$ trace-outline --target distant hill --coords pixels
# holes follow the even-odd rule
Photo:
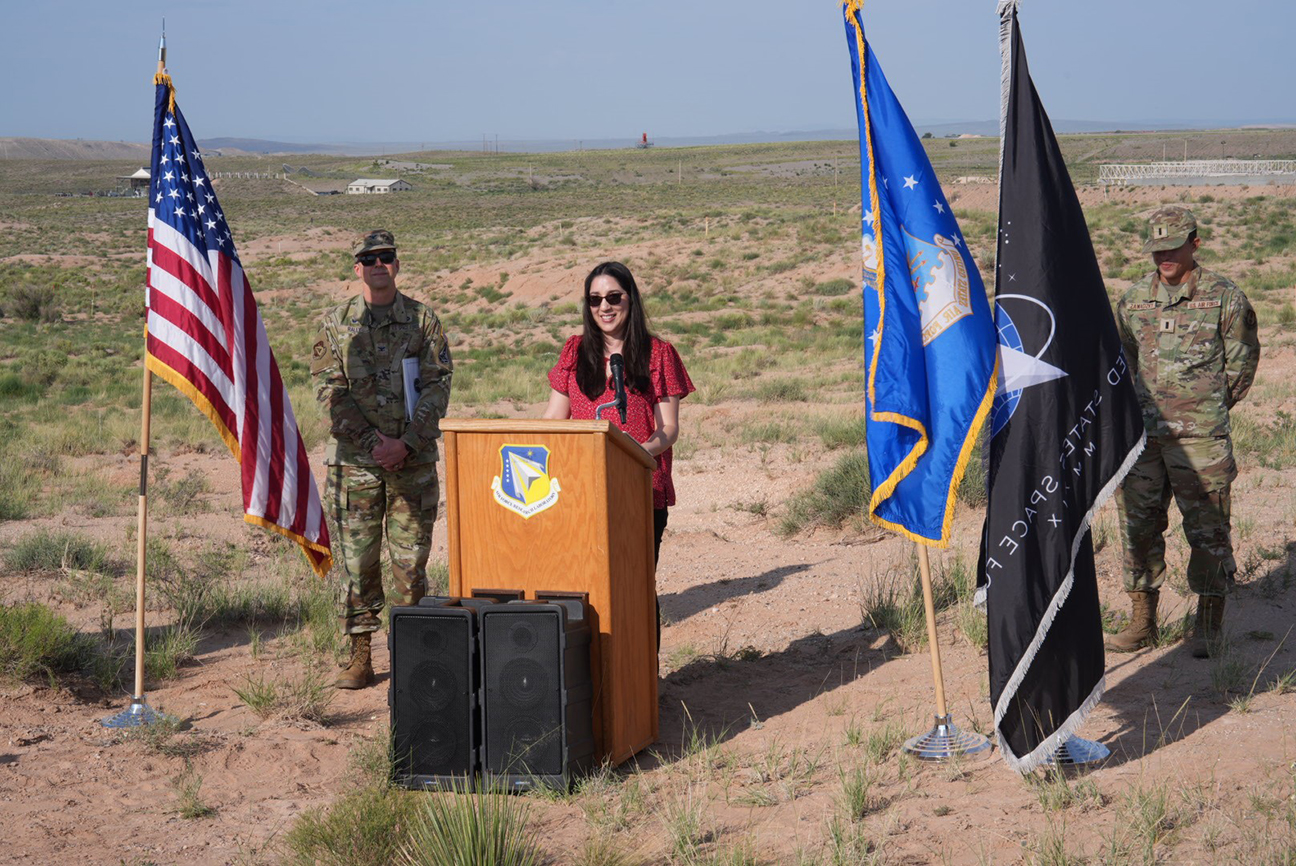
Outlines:
[[[134,142],[115,142],[78,139],[70,140],[12,137],[2,137],[0,141],[0,158],[33,159],[132,159],[147,165],[150,159],[150,148],[146,144]]]
[[[203,150],[219,150],[226,155],[286,155],[317,154],[339,156],[378,156],[433,150],[481,151],[482,140],[363,142],[294,142],[235,137],[217,137],[198,141]],[[150,155],[148,145],[142,143],[9,137],[0,139],[0,158],[43,159],[130,159],[147,164]],[[858,132],[853,128],[829,128],[816,130],[762,131],[706,136],[648,136],[656,147],[683,147],[805,141],[853,140]],[[1291,128],[1294,124],[1281,122],[1224,125],[1206,120],[1174,122],[1125,121],[1091,121],[1059,119],[1053,123],[1057,133],[1082,133],[1228,129]],[[554,152],[580,149],[597,150],[635,147],[639,140],[634,135],[624,138],[574,139],[500,139],[497,147],[504,152]],[[913,124],[918,133],[940,137],[964,135],[998,136],[997,120],[931,121],[918,120]],[[496,142],[492,137],[485,145],[494,149]]]
[[[368,155],[380,152],[381,144],[367,145],[357,145],[314,143],[301,143],[233,137],[219,137],[199,140],[199,146],[205,150],[219,150],[224,154],[232,155],[245,154],[308,154],[343,155]],[[389,152],[406,152],[419,149],[417,144],[406,144],[400,146],[402,150]]]

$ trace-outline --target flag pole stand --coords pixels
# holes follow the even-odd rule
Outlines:
[[[1065,741],[1052,756],[1045,759],[1044,763],[1059,766],[1077,766],[1105,761],[1111,754],[1110,749],[1101,743],[1076,736],[1072,736]]]
[[[155,711],[147,704],[144,687],[145,645],[145,579],[147,524],[147,469],[150,435],[152,375],[146,361],[144,369],[140,447],[140,474],[137,533],[136,627],[135,644],[135,666],[134,689],[129,707],[121,712],[103,719],[102,726],[108,728],[133,728],[149,726],[165,719],[165,715]],[[165,22],[159,48],[157,74],[164,74],[166,61]]]
[[[145,581],[147,514],[147,466],[149,447],[151,411],[151,371],[146,367],[144,373],[140,454],[140,478],[137,531],[137,554],[135,668],[134,689],[129,707],[121,712],[103,719],[102,726],[109,728],[131,728],[147,726],[162,720],[164,716],[147,705],[144,689],[145,637]]]
[[[991,744],[987,738],[974,732],[964,731],[953,724],[946,705],[942,668],[938,642],[929,560],[926,546],[915,543],[917,548],[936,699],[936,713],[933,727],[926,733],[909,739],[904,744],[903,751],[919,760],[938,762],[989,751]]]

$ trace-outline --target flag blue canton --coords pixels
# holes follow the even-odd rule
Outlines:
[[[923,148],[865,38],[857,0],[843,6],[852,69],[860,142],[863,203],[862,240],[868,458],[873,489],[869,505],[869,518],[916,541],[942,546],[948,542],[955,493],[991,404],[995,382],[995,330],[981,278]]]
[[[155,221],[166,223],[180,233],[205,256],[211,250],[217,250],[234,260],[238,258],[229,228],[215,194],[200,151],[180,111],[164,108],[159,114],[155,127],[150,186],[150,197]],[[168,100],[167,87],[158,85],[158,100]]]

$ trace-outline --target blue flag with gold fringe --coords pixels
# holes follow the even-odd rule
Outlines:
[[[997,366],[995,329],[981,278],[917,135],[891,89],[865,37],[860,14],[861,0],[848,0],[842,5],[853,76],[860,143],[863,205],[862,234],[868,460],[873,488],[868,510],[870,519],[915,541],[942,547],[948,543],[955,493],[994,398]]]

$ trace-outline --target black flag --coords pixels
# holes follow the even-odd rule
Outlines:
[[[1074,732],[1101,697],[1104,686],[1103,638],[1089,525],[1095,510],[1110,496],[1143,447],[1143,428],[1138,403],[1084,217],[1050,124],[1031,81],[1017,21],[1016,0],[1000,0],[1001,48],[1005,65],[1001,147],[999,229],[995,277],[1001,377],[992,412],[988,467],[989,499],[978,567],[978,594],[984,593],[989,627],[990,692],[999,744],[1009,765],[1024,774],[1051,756]]]

